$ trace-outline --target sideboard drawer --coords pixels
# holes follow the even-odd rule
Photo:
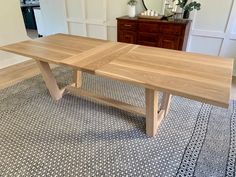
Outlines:
[[[128,21],[119,21],[118,24],[118,28],[120,28],[122,30],[130,30],[134,31],[137,30],[137,23],[136,22]]]
[[[182,33],[182,25],[170,24],[162,24],[160,30],[161,33],[166,34],[177,35],[181,35]]]
[[[178,36],[170,35],[162,35],[159,39],[159,41],[160,47],[164,48],[177,50],[179,49],[179,45],[180,39]]]
[[[135,36],[137,36],[135,32],[131,31],[122,30],[118,31],[118,42],[122,42],[136,44],[137,41],[136,40],[137,37]]]
[[[159,24],[157,23],[150,23],[140,22],[139,25],[139,31],[144,32],[156,33],[159,32]]]
[[[138,35],[138,44],[150,46],[157,46],[157,45],[158,39],[157,41],[158,35],[154,33],[139,32]]]

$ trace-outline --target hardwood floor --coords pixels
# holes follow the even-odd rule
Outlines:
[[[40,74],[40,72],[39,68],[36,63],[35,60],[29,60],[3,69],[0,69],[0,89],[2,89],[10,86],[15,84],[28,78],[30,78],[38,74]],[[57,65],[51,65],[51,67],[55,67]]]
[[[34,39],[38,38],[38,34],[37,30],[27,29],[26,32],[27,30],[27,34],[29,38]]]
[[[41,73],[40,72],[39,69],[34,60],[31,60],[18,64],[2,69],[0,69],[0,89],[2,89],[15,84],[26,79],[34,76]],[[236,77],[233,77],[232,87],[231,92],[231,99],[236,99]],[[51,65],[51,67],[56,67],[56,65]]]

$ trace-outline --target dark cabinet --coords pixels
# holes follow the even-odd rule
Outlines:
[[[122,30],[121,32],[120,30],[120,35],[118,35],[119,37],[118,41],[126,41],[126,43],[129,43],[136,44],[137,42],[136,32],[124,30]]]
[[[137,44],[150,46],[157,47],[159,46],[157,42],[158,40],[158,35],[155,33],[139,32],[138,33],[138,40]]]
[[[24,21],[26,29],[34,29],[36,30],[37,28],[34,14],[33,7],[23,7],[21,8]]]
[[[159,45],[160,43],[159,47],[165,48],[169,49],[182,50],[180,43],[180,37],[172,35],[165,35],[165,34],[161,36],[159,40]]]
[[[165,21],[149,19],[130,18],[126,16],[117,18],[118,27],[117,28],[118,37],[118,42],[122,42],[131,43],[149,46],[165,48],[169,49],[182,50],[186,50],[186,46],[190,27],[190,22],[192,21],[186,20]]]

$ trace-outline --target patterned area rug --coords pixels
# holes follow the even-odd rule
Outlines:
[[[51,99],[40,75],[0,91],[0,176],[71,176],[148,176],[170,177],[175,176],[217,177],[224,176],[235,177],[236,145],[236,102],[232,101],[228,110],[179,97],[173,97],[169,114],[162,123],[155,138],[148,138],[145,134],[145,119],[140,116],[92,102],[90,100],[67,95],[57,102]],[[144,106],[144,89],[94,76],[87,74],[83,74],[83,88],[140,106]],[[64,68],[60,68],[53,70],[61,86],[71,82],[71,71]]]

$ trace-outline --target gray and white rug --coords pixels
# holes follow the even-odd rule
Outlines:
[[[232,100],[228,110],[179,97],[173,97],[170,113],[162,123],[155,138],[148,138],[145,134],[145,119],[140,116],[92,102],[85,99],[67,95],[57,102],[52,100],[40,76],[32,78],[0,91],[0,176],[23,176],[66,176],[70,177],[77,176],[147,176],[171,177],[175,176],[218,177],[225,176],[230,177],[235,176],[236,166],[236,102]],[[83,88],[140,106],[144,106],[144,89],[130,85],[84,74]],[[71,72],[67,69],[59,68],[54,71],[61,86],[71,82]]]

